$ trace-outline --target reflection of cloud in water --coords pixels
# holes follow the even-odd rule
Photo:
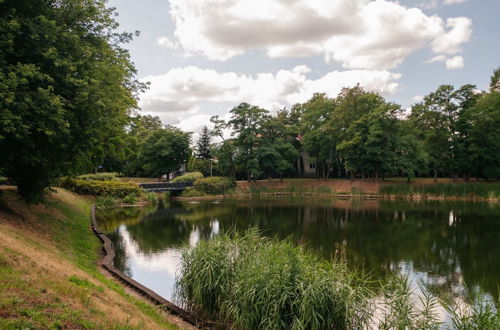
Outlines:
[[[181,259],[181,251],[178,249],[167,249],[161,253],[147,254],[141,252],[137,243],[132,240],[125,226],[120,226],[119,231],[120,235],[122,238],[128,260],[141,267],[153,270],[165,270],[171,275],[175,276],[176,269]]]

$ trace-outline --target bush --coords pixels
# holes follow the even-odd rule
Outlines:
[[[150,192],[145,195],[146,200],[151,203],[157,203],[159,201],[159,197],[157,193],[151,192]]]
[[[171,183],[182,182],[193,182],[204,177],[202,173],[200,172],[190,172],[192,173],[187,173],[183,175],[179,176],[175,178],[170,181]]]
[[[113,197],[122,198],[128,195],[139,195],[141,191],[140,187],[136,184],[130,182],[112,181],[82,180],[67,178],[61,182],[62,186],[75,192],[81,194],[87,194],[97,196],[109,196]]]
[[[195,189],[201,192],[214,195],[227,193],[227,191],[236,187],[236,182],[234,178],[224,177],[209,177],[196,180],[193,185]]]
[[[107,196],[102,196],[104,197],[99,197],[97,198],[95,203],[98,208],[111,208],[115,207],[118,203],[118,202],[115,198]]]
[[[196,189],[192,187],[188,187],[182,192],[181,197],[198,197],[205,196],[207,195],[203,192],[199,191]]]
[[[118,175],[118,173],[114,172],[102,172],[104,173],[90,174],[86,174],[78,176],[77,179],[84,180],[89,180],[106,181],[110,181],[115,179]]]
[[[8,179],[7,178],[0,175],[0,185],[3,184],[7,183]]]
[[[135,204],[137,201],[137,197],[134,195],[128,195],[123,198],[123,203],[128,204]]]

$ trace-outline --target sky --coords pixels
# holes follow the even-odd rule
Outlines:
[[[487,90],[491,74],[500,64],[500,0],[227,0],[109,0],[109,7],[115,7],[121,31],[140,31],[140,35],[126,46],[136,67],[138,80],[150,83],[150,88],[140,96],[141,113],[159,116],[163,122],[196,133],[215,115],[228,119],[230,110],[243,101],[272,111],[289,107],[298,102],[305,102],[316,92],[326,93],[330,97],[335,97],[342,88],[359,84],[367,90],[378,92],[388,100],[408,108],[441,85],[446,83],[457,87],[470,83],[482,90]]]

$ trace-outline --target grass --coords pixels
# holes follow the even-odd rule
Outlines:
[[[200,243],[194,248],[183,253],[181,275],[176,285],[178,297],[189,310],[228,326],[241,329],[309,329],[350,328],[362,328],[368,322],[365,306],[368,302],[369,292],[362,284],[366,279],[348,271],[344,264],[340,262],[332,264],[321,262],[314,256],[305,252],[290,241],[280,241],[262,237],[254,229],[240,236],[220,235],[213,240]]]
[[[494,183],[439,183],[435,184],[394,184],[384,185],[380,187],[380,192],[385,195],[422,196],[432,196],[455,197],[477,197],[487,199],[500,198],[500,184]]]
[[[102,273],[97,266],[100,255],[101,244],[90,229],[89,212],[91,201],[61,189],[49,200],[46,205],[28,206],[17,200],[13,191],[6,191],[3,195],[0,210],[0,290],[0,329],[35,328],[104,328],[108,329],[175,328],[158,308],[128,294],[123,287]]]
[[[205,319],[211,320],[220,328],[251,329],[363,329],[375,326],[379,329],[439,329],[443,328],[462,329],[499,329],[500,320],[497,308],[499,301],[478,300],[469,305],[463,306],[454,302],[438,301],[419,283],[420,295],[414,292],[408,279],[394,274],[385,280],[370,279],[361,272],[349,270],[344,262],[337,260],[326,262],[295,245],[290,241],[265,238],[254,228],[243,234],[221,234],[209,241],[201,241],[194,247],[188,248],[183,252],[180,274],[176,283],[176,298],[187,309]],[[438,315],[437,305],[443,305],[451,317],[451,324],[441,324]],[[381,286],[373,286],[374,280],[381,281]],[[373,287],[380,287],[375,293]]]

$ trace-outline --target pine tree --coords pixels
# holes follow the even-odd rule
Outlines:
[[[211,137],[208,129],[205,125],[204,127],[199,138],[197,142],[196,152],[196,156],[198,159],[202,159],[207,160],[211,158],[211,154],[210,147]]]

